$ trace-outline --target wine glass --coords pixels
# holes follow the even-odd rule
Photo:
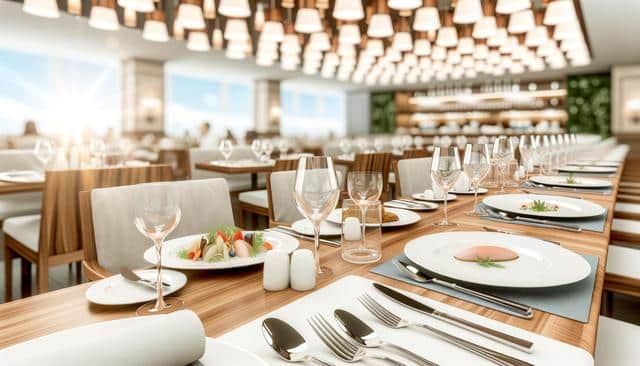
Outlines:
[[[228,139],[223,139],[220,143],[220,147],[219,147],[222,154],[225,159],[225,161],[228,161],[232,154],[233,148],[232,141]]]
[[[35,145],[34,149],[34,153],[37,159],[41,162],[43,167],[43,171],[45,170],[49,162],[53,156],[53,147],[50,141],[43,139],[38,139]]]
[[[294,190],[294,197],[299,212],[312,223],[314,232],[314,253],[316,265],[316,270],[318,278],[326,278],[333,275],[333,271],[328,268],[320,266],[319,249],[319,244],[320,224],[335,208],[338,202],[340,195],[340,189],[336,173],[333,164],[332,157],[327,157],[303,156],[299,160],[295,181]]]
[[[383,184],[382,174],[379,172],[352,171],[348,173],[347,187],[349,196],[357,205],[360,209],[362,218],[361,222],[362,228],[361,242],[362,248],[366,248],[365,239],[366,223],[367,211],[369,204],[378,200],[382,192]]]
[[[444,194],[444,216],[443,220],[435,225],[444,227],[457,225],[454,223],[449,223],[448,218],[448,212],[447,208],[448,196],[450,189],[454,186],[462,171],[459,155],[458,147],[435,147],[432,158],[431,169],[431,177],[434,183],[441,187]]]
[[[474,193],[474,205],[473,210],[465,213],[468,216],[481,216],[485,214],[478,206],[477,196],[480,183],[486,176],[489,172],[491,161],[491,157],[488,144],[467,144],[465,150],[463,165],[464,172],[468,178]]]
[[[504,193],[504,189],[506,181],[506,172],[507,164],[513,156],[513,148],[511,140],[503,136],[496,139],[493,145],[493,152],[492,157],[495,162],[499,172],[500,187],[500,191]]]
[[[280,138],[278,142],[278,148],[281,160],[282,158],[283,160],[286,156],[289,148],[289,143],[287,139],[283,138]]]
[[[105,142],[101,139],[91,139],[89,146],[89,151],[91,162],[91,166],[95,167],[99,167],[103,165],[106,146],[105,148]]]
[[[349,156],[349,154],[351,150],[351,142],[348,138],[344,138],[340,140],[340,149],[344,157]]]
[[[262,152],[261,147],[262,149],[262,144],[261,140],[257,139],[255,139],[252,141],[251,148],[257,160],[259,160],[261,156]]]
[[[542,136],[542,141],[540,145],[540,155],[539,153],[540,161],[540,173],[544,175],[549,175],[552,173],[553,165],[553,148],[550,137],[547,135]]]
[[[181,210],[177,194],[168,183],[141,184],[136,190],[135,199],[135,225],[139,232],[153,241],[157,257],[157,264],[156,289],[157,297],[156,301],[142,305],[137,311],[138,315],[162,314],[172,312],[184,308],[184,303],[181,299],[175,298],[163,299],[162,270],[162,247],[164,239],[176,228],[181,218]]]
[[[533,171],[534,167],[534,163],[537,157],[537,152],[538,146],[536,136],[532,135],[523,135],[520,139],[518,147],[524,168],[525,180],[528,180],[529,176],[529,173]]]
[[[262,147],[263,161],[267,161],[272,158],[271,157],[272,153],[274,149],[273,143],[269,140],[268,139],[262,141]]]

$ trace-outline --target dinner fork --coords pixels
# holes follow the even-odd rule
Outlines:
[[[403,319],[380,304],[372,297],[367,294],[357,297],[361,304],[373,315],[381,321],[387,326],[394,329],[413,327],[423,328],[448,342],[496,364],[502,366],[533,366],[533,364],[505,354],[490,349],[447,333],[441,330],[424,323],[411,322]]]
[[[308,318],[307,320],[313,330],[327,347],[337,356],[344,361],[350,363],[358,362],[367,358],[379,359],[395,366],[408,366],[403,363],[386,356],[373,354],[368,354],[363,347],[357,345],[344,337],[320,314]]]

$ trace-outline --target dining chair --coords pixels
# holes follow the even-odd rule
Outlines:
[[[119,272],[122,266],[133,269],[141,268],[148,264],[143,260],[143,254],[152,244],[139,232],[134,225],[135,214],[134,209],[136,193],[155,182],[143,184],[96,189],[80,192],[80,211],[83,241],[85,248],[83,262],[84,272],[88,280],[98,280]],[[206,233],[222,225],[234,225],[233,215],[228,186],[224,178],[168,182],[178,194],[182,217],[176,229],[170,234],[169,239],[199,233]]]
[[[430,175],[431,158],[416,158],[414,159],[401,159],[394,163],[394,170],[396,182],[396,196],[398,197],[411,196],[412,194],[424,192],[426,189],[430,189],[432,185]]]
[[[42,206],[42,192],[22,192],[12,194],[0,195],[0,223],[7,218],[38,213]],[[43,164],[35,155],[32,150],[2,150],[0,153],[0,172],[19,171],[43,171]]]
[[[366,153],[362,154],[360,153],[356,154],[353,164],[350,165],[347,172],[357,171],[378,172],[382,174],[383,180],[383,186],[381,198],[383,200],[388,197],[389,187],[389,173],[391,169],[392,156],[392,152],[377,152],[375,153]]]
[[[268,193],[266,188],[261,190],[249,191],[243,192],[238,195],[239,205],[239,225],[244,228],[253,228],[256,216],[258,217],[265,217],[270,219]],[[295,170],[297,169],[299,159],[277,159],[272,172]],[[248,214],[250,218],[249,227],[245,220]],[[271,173],[267,173],[267,183]]]
[[[187,149],[181,148],[183,149],[163,149],[159,150],[157,164],[166,164],[171,166],[173,171],[173,177],[180,180],[187,179],[189,176],[190,171],[189,166],[189,153]]]
[[[640,327],[636,325],[628,323],[608,317],[599,316],[595,353],[595,366],[628,366],[640,359],[640,349],[637,345],[637,340],[640,339]]]
[[[425,149],[420,149],[414,148],[412,149],[407,149],[403,151],[403,154],[402,159],[407,159],[424,158],[429,157],[429,152]]]
[[[199,163],[224,160],[224,157],[219,149],[193,148],[189,150],[189,175],[191,179],[203,179],[222,178],[226,179],[231,192],[241,192],[251,190],[251,174],[225,174],[198,169],[194,166]],[[233,150],[230,160],[241,160],[256,159],[249,146],[236,146]],[[263,175],[259,175],[258,182],[264,186],[265,179]]]
[[[145,167],[123,167],[70,170],[51,170],[46,172],[41,214],[13,217],[5,220],[3,226],[5,245],[5,292],[7,300],[12,300],[12,258],[22,258],[22,270],[21,277],[23,296],[31,294],[31,265],[35,264],[37,268],[37,279],[38,293],[48,292],[48,271],[50,267],[66,264],[75,263],[80,269],[80,261],[84,258],[79,211],[79,192],[99,188],[158,181],[168,181],[172,179],[171,167],[164,165],[154,165]],[[119,212],[110,209],[110,215],[118,216]]]

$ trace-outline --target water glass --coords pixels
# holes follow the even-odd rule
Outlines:
[[[500,184],[500,191],[504,193],[504,189],[506,182],[506,172],[507,166],[510,160],[513,159],[514,153],[512,142],[512,140],[502,136],[496,139],[493,145],[493,151],[492,158],[495,162],[498,170],[498,176]]]
[[[262,144],[261,140],[257,139],[255,139],[252,141],[251,148],[253,153],[254,153],[256,160],[260,160],[262,152]]]
[[[381,172],[370,172],[354,171],[348,173],[347,188],[350,198],[360,207],[361,215],[362,237],[365,238],[365,218],[369,204],[379,200],[383,189],[383,178]],[[363,239],[363,245],[366,240]]]
[[[487,175],[491,167],[491,159],[489,149],[489,145],[485,144],[466,144],[465,153],[463,163],[463,169],[465,174],[470,182],[471,188],[474,192],[474,205],[473,210],[465,213],[467,216],[480,216],[486,214],[479,210],[477,196],[480,183]]]
[[[270,160],[274,149],[273,143],[269,140],[265,140],[261,142],[263,143],[261,148],[263,156],[262,161],[266,161]]]
[[[220,143],[220,150],[222,154],[225,159],[225,161],[228,161],[232,154],[233,148],[232,141],[228,139],[223,139]]]
[[[43,171],[46,170],[48,163],[53,156],[53,147],[51,143],[47,140],[42,139],[38,139],[35,145],[34,149],[34,153],[37,159],[41,162],[43,167]]]
[[[346,261],[351,263],[360,264],[374,263],[381,259],[382,255],[381,245],[382,239],[382,203],[378,201],[367,203],[367,207],[366,214],[363,219],[361,208],[354,200],[347,199],[343,201],[342,210],[342,258]],[[364,221],[365,225],[361,225]],[[364,226],[364,230],[360,229]]]
[[[103,140],[99,139],[94,139],[90,141],[89,147],[90,161],[92,167],[101,167],[104,163],[105,145]]]
[[[435,147],[433,153],[431,167],[431,177],[434,183],[441,188],[444,194],[444,217],[442,221],[435,226],[456,226],[456,224],[448,222],[448,215],[447,200],[450,189],[454,186],[462,171],[458,148],[456,147]]]

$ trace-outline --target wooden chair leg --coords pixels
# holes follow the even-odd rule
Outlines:
[[[75,263],[76,267],[76,279],[78,284],[81,283],[82,283],[82,262],[80,261]]]
[[[601,311],[601,315],[603,315],[607,317],[612,317],[613,315],[613,292],[605,290],[604,289],[602,296]]]
[[[21,295],[23,299],[32,295],[32,273],[31,269],[32,267],[31,262],[24,258],[21,258]]]
[[[5,302],[8,302],[12,300],[12,287],[13,283],[12,274],[13,252],[8,246],[5,239],[4,251],[5,273]]]
[[[48,290],[48,267],[46,263],[38,263],[37,266],[37,276],[38,294],[42,294],[47,292]]]
[[[247,229],[247,227],[245,225],[245,216],[246,212],[241,208],[239,210],[239,224],[238,222],[239,227],[243,229]]]
[[[74,264],[70,263],[68,265],[68,271],[71,273],[73,269],[73,265]]]

